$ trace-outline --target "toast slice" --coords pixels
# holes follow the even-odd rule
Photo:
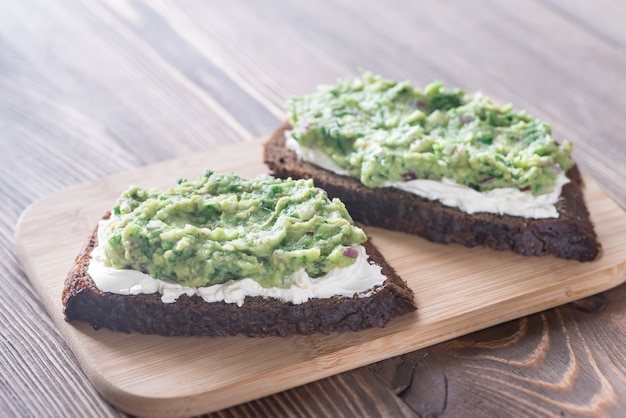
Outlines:
[[[525,256],[538,256],[551,255],[561,258],[582,261],[592,261],[599,255],[600,247],[582,193],[583,184],[577,165],[566,172],[570,181],[563,188],[556,206],[559,218],[533,219],[514,216],[485,213],[468,214],[458,209],[393,188],[368,188],[355,178],[335,174],[298,158],[295,152],[286,147],[285,131],[291,128],[289,123],[285,122],[277,129],[266,143],[264,150],[264,161],[274,176],[313,179],[316,186],[326,190],[330,197],[336,197],[343,201],[354,220],[365,225],[400,231],[420,236],[434,242],[462,244],[468,247],[483,246],[497,250],[509,250]]]
[[[221,336],[243,334],[252,337],[277,336],[288,336],[298,334],[325,334],[354,331],[383,326],[393,319],[416,310],[413,292],[368,240],[364,245],[371,260],[380,266],[387,280],[367,297],[334,297],[327,299],[313,299],[301,304],[286,303],[276,299],[257,297],[247,297],[241,308],[235,304],[223,302],[205,302],[201,297],[182,295],[175,303],[162,303],[160,294],[120,295],[99,290],[87,271],[90,263],[92,251],[97,244],[97,227],[77,257],[66,279],[62,296],[66,321],[80,320],[90,323],[94,329],[104,328],[129,333],[157,334],[167,336]]]

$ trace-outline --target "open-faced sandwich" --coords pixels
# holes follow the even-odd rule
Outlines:
[[[133,186],[123,193],[115,206],[101,221],[78,256],[66,279],[62,298],[66,319],[87,321],[96,329],[103,327],[118,331],[168,335],[196,335],[217,336],[243,334],[250,336],[276,336],[353,331],[383,326],[392,319],[415,310],[413,293],[369,241],[363,230],[356,226],[340,200],[331,199],[310,180],[283,180],[264,175],[254,179],[245,179],[233,174],[218,174],[209,171],[195,181],[180,180],[175,187],[164,191]]]
[[[554,141],[549,124],[514,109],[512,105],[498,105],[481,94],[469,95],[460,90],[448,90],[436,81],[420,91],[407,82],[393,82],[365,72],[360,78],[322,87],[310,95],[291,99],[287,105],[288,121],[276,131],[265,146],[264,161],[277,177],[310,178],[331,196],[342,200],[355,220],[365,224],[415,234],[435,242],[458,243],[471,247],[481,245],[500,250],[508,249],[523,255],[548,255],[582,261],[591,261],[597,257],[600,247],[583,198],[581,176],[571,156],[572,146],[567,140],[560,143]]]

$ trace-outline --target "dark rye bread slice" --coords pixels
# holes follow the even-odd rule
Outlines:
[[[97,242],[97,227],[79,254],[65,281],[62,299],[66,321],[79,320],[89,322],[95,330],[104,327],[116,331],[173,336],[221,336],[243,334],[252,337],[275,336],[288,336],[298,334],[325,334],[354,331],[383,326],[393,319],[416,310],[413,292],[370,242],[364,244],[370,259],[380,266],[387,280],[367,297],[334,297],[327,299],[313,299],[298,305],[269,298],[257,297],[247,297],[243,306],[221,302],[208,303],[198,296],[181,295],[175,303],[162,303],[160,294],[122,295],[99,291],[88,272],[91,253]]]
[[[401,231],[423,237],[434,242],[462,244],[469,247],[483,246],[498,250],[510,250],[525,256],[553,255],[560,258],[582,261],[593,261],[598,255],[600,248],[582,193],[583,183],[576,165],[566,173],[571,181],[563,188],[561,196],[556,206],[560,217],[551,219],[534,219],[485,213],[467,214],[457,209],[394,188],[369,189],[354,178],[338,175],[301,160],[294,152],[285,146],[286,139],[284,133],[290,127],[288,123],[283,123],[265,144],[264,160],[275,177],[312,178],[317,187],[324,189],[330,197],[338,197],[343,201],[353,219],[366,225]]]

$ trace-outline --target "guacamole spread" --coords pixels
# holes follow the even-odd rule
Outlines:
[[[218,174],[209,171],[195,181],[180,180],[174,188],[164,191],[133,186],[123,193],[113,211],[104,235],[99,237],[106,259],[114,268],[138,270],[156,278],[190,287],[203,287],[245,278],[255,279],[263,287],[278,287],[296,271],[303,269],[312,277],[319,277],[338,267],[347,267],[353,263],[359,252],[354,248],[367,240],[365,233],[353,223],[342,202],[337,199],[329,200],[325,192],[314,187],[312,180],[281,180],[266,175],[250,180],[231,174]]]
[[[535,194],[549,192],[552,188],[557,174],[572,167],[571,144],[566,141],[560,144],[553,141],[549,124],[514,109],[510,104],[500,106],[478,93],[471,97],[460,90],[448,90],[439,82],[432,83],[423,90],[416,89],[407,82],[393,82],[365,72],[361,78],[351,81],[342,81],[332,86],[321,86],[314,94],[291,99],[287,104],[287,114],[293,128],[291,135],[301,146],[319,149],[345,170],[349,175],[357,178],[365,185],[372,188],[383,187],[391,183],[418,179],[441,180],[445,178],[482,192],[498,188],[514,188]]]

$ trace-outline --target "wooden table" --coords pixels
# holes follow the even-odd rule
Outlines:
[[[623,209],[626,205],[626,24],[626,2],[567,0],[515,2],[482,1],[304,2],[95,1],[89,0],[52,2],[25,0],[0,4],[0,170],[1,174],[0,256],[0,411],[10,416],[122,416],[96,393],[56,329],[16,260],[13,237],[18,216],[34,201],[66,187],[146,165],[268,135],[284,117],[282,105],[289,96],[310,92],[316,85],[355,76],[361,68],[422,86],[434,79],[469,90],[478,90],[516,105],[551,122],[556,137],[569,139],[575,146],[574,156],[583,171],[603,187]],[[515,415],[620,416],[626,409],[626,284],[604,293],[219,412],[215,416],[510,416]]]

